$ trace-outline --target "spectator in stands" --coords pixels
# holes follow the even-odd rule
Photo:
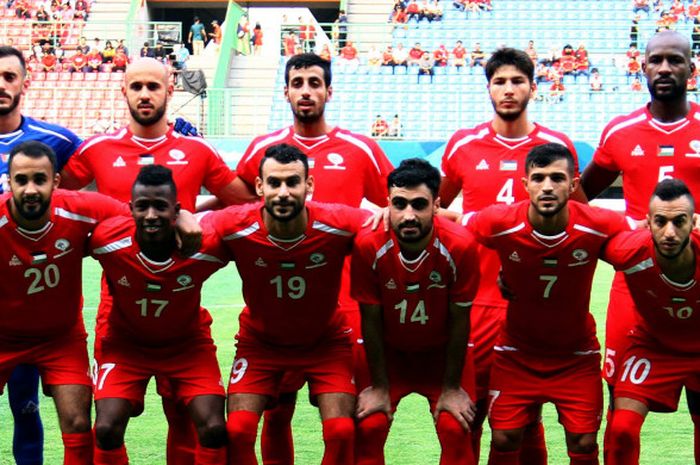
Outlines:
[[[673,18],[668,11],[665,10],[661,12],[660,19],[656,21],[656,32],[659,32],[663,30],[669,30],[673,28],[674,23]]]
[[[112,65],[111,72],[125,72],[129,61],[128,55],[125,52],[125,48],[117,48],[114,56],[112,60]],[[189,52],[183,43],[180,50],[185,50],[189,57]]]
[[[408,51],[404,48],[402,43],[398,43],[392,54],[394,61],[394,66],[403,66],[407,68],[408,64]]]
[[[700,4],[698,4],[698,0],[692,0],[692,1],[688,6],[687,11],[688,19],[689,19],[695,22],[695,21],[700,15]]]
[[[43,69],[43,71],[47,72],[51,72],[56,71],[56,67],[58,63],[58,60],[52,49],[49,49],[42,57],[41,62]]]
[[[691,92],[695,93],[698,91],[697,78],[697,71],[696,71],[688,78],[687,83],[686,91]]]
[[[416,0],[410,0],[406,8],[407,22],[413,19],[417,22],[419,22],[422,16],[421,10],[419,5]]]
[[[88,64],[87,71],[90,72],[100,72],[102,67],[103,59],[102,54],[96,48],[92,48],[87,55],[87,60]]]
[[[343,64],[355,67],[359,65],[358,52],[352,41],[347,41],[345,46],[340,51],[339,57]]]
[[[417,82],[420,83],[420,76],[426,75],[430,76],[430,83],[434,82],[433,81],[434,71],[434,61],[430,53],[424,51],[422,56],[418,63],[418,73]]]
[[[296,35],[294,31],[289,31],[283,39],[284,49],[284,56],[287,57],[293,56],[296,52],[297,40]]]
[[[407,63],[411,66],[418,65],[423,55],[424,51],[423,51],[419,42],[416,42],[413,47],[409,50]]]
[[[626,53],[628,60],[634,58],[639,58],[640,54],[640,51],[638,50],[636,45],[632,44],[631,43],[630,47]]]
[[[560,102],[564,100],[565,87],[561,79],[555,79],[550,87],[549,99],[549,103],[556,103]]]
[[[448,62],[449,54],[444,44],[441,44],[437,49],[433,51],[433,58],[436,66],[442,67],[447,66]]]
[[[75,54],[71,57],[71,61],[68,65],[68,70],[71,72],[85,72],[87,64],[87,56],[83,53],[81,49],[77,48]]]
[[[642,11],[646,12],[648,17],[650,15],[650,11],[649,0],[632,0],[632,12],[636,14],[641,11]]]
[[[320,57],[327,61],[332,61],[333,53],[332,53],[329,45],[328,44],[324,44],[320,53],[319,54]]]
[[[96,50],[102,53],[103,47],[102,49],[101,41],[100,39],[96,37],[93,42],[93,45],[91,46],[91,50]]]
[[[590,88],[590,91],[595,92],[599,92],[603,90],[603,81],[597,68],[593,68],[591,71],[591,76],[589,84]]]
[[[88,15],[89,11],[89,3],[85,0],[76,0],[74,6],[74,20],[87,20]]]
[[[87,41],[85,37],[80,37],[76,49],[82,51],[83,54],[88,55],[86,54],[90,52],[90,47],[87,43]]]
[[[16,0],[14,3],[16,17],[22,19],[31,19],[31,7],[30,3],[26,0]]]
[[[261,26],[259,22],[256,22],[255,26],[253,30],[252,42],[253,46],[253,55],[260,55],[262,51],[263,43],[263,31]]]
[[[369,50],[367,56],[367,66],[372,69],[378,70],[382,64],[382,53],[378,50],[377,50],[376,46],[372,45]]]
[[[548,77],[549,73],[548,67],[542,62],[538,62],[535,67],[534,75],[536,83],[539,84],[546,81]]]
[[[381,66],[388,66],[392,67],[392,75],[395,71],[395,64],[393,54],[393,48],[390,43],[382,53],[382,57]]]
[[[443,12],[438,0],[434,0],[428,4],[426,15],[429,21],[442,21]]]
[[[339,15],[334,24],[337,26],[338,36],[338,48],[344,47],[346,42],[347,36],[347,16],[344,10],[339,10]]]
[[[468,0],[453,0],[453,7],[458,10],[464,12],[466,9],[466,7]]]
[[[479,42],[476,42],[473,50],[470,55],[471,61],[470,65],[472,68],[478,65],[483,68],[486,60],[486,54],[481,50],[481,46]]]
[[[304,53],[313,52],[315,48],[316,32],[315,27],[311,18],[305,18],[299,17],[299,36],[302,46]]]
[[[194,22],[190,28],[188,36],[188,41],[192,46],[194,55],[200,55],[204,47],[204,43],[207,37],[205,26],[201,23],[199,18],[196,15],[193,19]],[[149,55],[140,55],[143,57]]]
[[[453,60],[453,65],[459,70],[466,65],[466,58],[467,52],[463,45],[461,40],[458,40],[455,45],[452,52]]]
[[[161,42],[157,42],[155,47],[153,51],[153,56],[154,58],[162,63],[166,64],[168,63],[167,54],[166,50]]]
[[[588,52],[585,47],[584,44],[580,44],[578,48],[574,53],[574,72],[575,80],[579,75],[584,75],[590,77],[589,69],[590,67],[590,63],[589,59]]]
[[[116,52],[116,50],[113,46],[111,41],[107,40],[105,44],[105,48],[102,50],[103,62],[104,63],[112,63],[114,57]]]
[[[216,19],[211,22],[212,31],[209,35],[213,43],[218,47],[219,47],[222,41],[222,30],[217,20]],[[240,34],[239,30],[239,38],[243,39],[244,42],[247,46],[249,39],[249,31],[247,19],[244,22],[242,17],[243,26],[243,30],[244,34],[241,38]],[[239,27],[242,25],[239,23]]]
[[[569,44],[567,44],[563,47],[561,56],[559,60],[559,64],[560,70],[563,75],[568,75],[574,73],[575,65],[575,59],[573,47]]]
[[[37,21],[41,22],[45,22],[50,20],[50,16],[49,12],[46,11],[44,4],[40,4],[35,15]]]
[[[681,20],[686,20],[686,13],[684,4],[679,0],[674,0],[669,10],[670,15],[673,22],[675,23]]]
[[[538,57],[537,52],[534,45],[534,41],[530,40],[527,47],[524,51],[530,58],[533,62],[534,65],[538,64],[537,63]]]
[[[392,138],[397,138],[402,137],[402,126],[398,114],[395,114],[393,119],[389,125],[388,136]]]
[[[124,39],[120,39],[116,48],[117,51],[121,50],[127,57],[129,56],[129,52],[127,47],[126,47],[124,43]]]
[[[631,77],[641,79],[641,74],[642,68],[640,63],[637,57],[632,57],[629,61],[627,65],[627,70],[626,74],[627,78],[627,82],[629,83]]]
[[[630,89],[635,92],[639,92],[642,91],[642,84],[640,79],[638,78],[634,78],[631,84]]]
[[[142,57],[154,57],[154,51],[150,46],[149,41],[145,41],[140,51],[139,56]]]
[[[377,138],[382,138],[387,136],[389,131],[389,127],[386,121],[380,116],[382,115],[377,115],[377,116],[371,127],[371,136]]]
[[[478,8],[482,11],[490,12],[493,8],[492,4],[492,0],[474,0],[477,5]]]
[[[693,52],[700,51],[700,23],[694,22],[693,27],[691,34],[692,49],[691,49]]]
[[[40,61],[36,54],[37,53],[32,52],[28,59],[26,61],[26,66],[28,71],[31,72],[36,72],[43,71],[43,66]]]
[[[388,16],[387,22],[391,23],[395,22],[395,18],[399,10],[404,8],[403,1],[401,0],[394,0],[391,11],[390,12]]]
[[[655,12],[662,12],[664,8],[664,0],[654,0],[653,3]]]

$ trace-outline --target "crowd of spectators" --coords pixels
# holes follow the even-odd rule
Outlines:
[[[6,9],[14,9],[16,17],[21,19],[34,20],[41,22],[63,22],[82,21],[87,20],[90,10],[92,4],[92,0],[49,0],[41,2],[29,0],[8,0],[6,4]]]
[[[403,23],[427,21],[427,22],[440,21],[443,15],[443,11],[438,0],[421,0],[420,4],[417,0],[394,0],[393,8],[389,16],[389,22],[396,23]]]
[[[371,126],[371,136],[375,138],[398,138],[403,137],[402,130],[402,125],[398,114],[395,114],[391,122],[387,122],[381,115],[377,115]]]
[[[92,72],[123,72],[129,62],[129,52],[122,39],[114,43],[109,39],[102,46],[102,41],[96,37],[90,46],[85,37],[80,37],[74,50],[68,51],[63,49],[59,41],[55,45],[48,41],[44,41],[33,46],[27,60],[27,68],[33,72],[58,72],[62,71],[87,73]]]
[[[468,14],[471,13],[478,14],[482,12],[489,12],[493,10],[492,0],[453,0],[453,5],[455,8]]]

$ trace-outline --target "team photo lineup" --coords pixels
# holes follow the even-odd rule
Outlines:
[[[153,377],[168,429],[163,447],[168,465],[292,465],[295,461],[292,421],[297,403],[312,403],[321,426],[322,465],[381,465],[401,399],[415,393],[427,399],[443,465],[547,465],[543,405],[553,404],[564,433],[560,438],[571,465],[633,465],[644,459],[640,437],[648,413],[674,412],[686,401],[692,424],[695,464],[700,462],[700,324],[693,310],[700,300],[697,272],[700,235],[694,195],[700,192],[696,145],[700,144],[700,107],[687,96],[687,83],[694,71],[688,37],[666,29],[648,39],[641,66],[650,98],[646,105],[607,123],[591,161],[582,168],[572,141],[563,133],[530,120],[527,106],[537,93],[534,62],[526,51],[508,47],[494,49],[483,65],[485,87],[494,109],[491,120],[453,132],[438,167],[416,156],[393,165],[374,139],[333,125],[323,114],[333,95],[331,63],[312,52],[286,58],[284,92],[294,124],[254,138],[233,170],[188,121],[168,122],[168,104],[174,90],[169,68],[151,56],[134,59],[123,72],[122,97],[128,109],[128,124],[116,131],[82,140],[70,130],[22,114],[22,101],[32,90],[23,53],[9,45],[0,46],[0,203],[0,287],[6,311],[0,322],[0,379],[14,417],[13,457],[0,457],[0,463],[43,464],[44,435],[36,404],[54,401],[66,465],[119,465],[138,462],[128,453],[127,430],[145,410],[149,380]],[[239,314],[233,360],[220,360],[211,328],[215,318],[202,304],[204,282],[231,262],[236,267],[245,306]],[[589,307],[598,260],[615,269],[605,321],[595,321]],[[92,257],[102,273],[96,321],[83,317],[83,257]],[[625,212],[588,205],[622,176]],[[596,325],[604,327],[605,341],[598,341]]]

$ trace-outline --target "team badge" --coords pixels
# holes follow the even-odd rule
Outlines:
[[[169,165],[185,165],[189,163],[185,160],[186,154],[182,151],[177,149],[173,149],[169,151],[169,155],[172,159],[166,163]]]
[[[346,170],[345,166],[342,166],[344,162],[344,158],[340,154],[336,153],[331,153],[327,155],[327,159],[332,165],[324,165],[323,169],[336,170]]]
[[[583,249],[575,249],[572,253],[572,257],[577,261],[568,265],[569,267],[580,266],[589,263],[589,255],[587,251]]]
[[[428,287],[428,289],[435,288],[442,288],[446,287],[442,282],[442,277],[440,273],[436,271],[432,271],[429,275],[429,280],[433,282]]]
[[[325,256],[321,253],[312,253],[309,258],[310,264],[305,267],[307,269],[311,269],[320,267],[326,265],[327,263],[325,260]]]
[[[9,159],[9,154],[5,153],[1,154],[0,155],[0,159],[1,159],[3,163],[8,163]]]
[[[173,289],[173,292],[177,292],[189,289],[194,287],[192,277],[186,274],[185,274],[178,276],[176,279],[177,283],[182,287],[175,289]]]
[[[67,251],[70,247],[70,243],[67,239],[61,238],[55,241],[55,248],[63,252]]]

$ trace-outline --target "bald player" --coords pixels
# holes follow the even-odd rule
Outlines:
[[[203,186],[225,204],[239,203],[249,199],[251,195],[245,190],[237,189],[234,183],[235,173],[230,170],[212,146],[201,138],[185,136],[176,132],[167,120],[167,104],[173,93],[173,87],[166,66],[151,58],[142,58],[131,63],[125,73],[122,91],[129,109],[129,121],[127,126],[112,134],[96,136],[83,143],[72,157],[62,173],[65,187],[76,189],[95,181],[98,191],[128,203],[131,187],[140,169],[145,165],[158,164],[171,168],[177,189],[179,202],[184,210],[194,211],[197,197]],[[169,387],[162,378],[158,378],[159,393],[163,396],[163,404],[169,424],[168,445],[168,465],[193,465],[196,435],[184,405],[171,397]],[[111,298],[103,281],[102,297],[98,312],[96,333],[100,335],[111,306]],[[212,320],[205,309],[201,316],[202,324],[208,326]]]

